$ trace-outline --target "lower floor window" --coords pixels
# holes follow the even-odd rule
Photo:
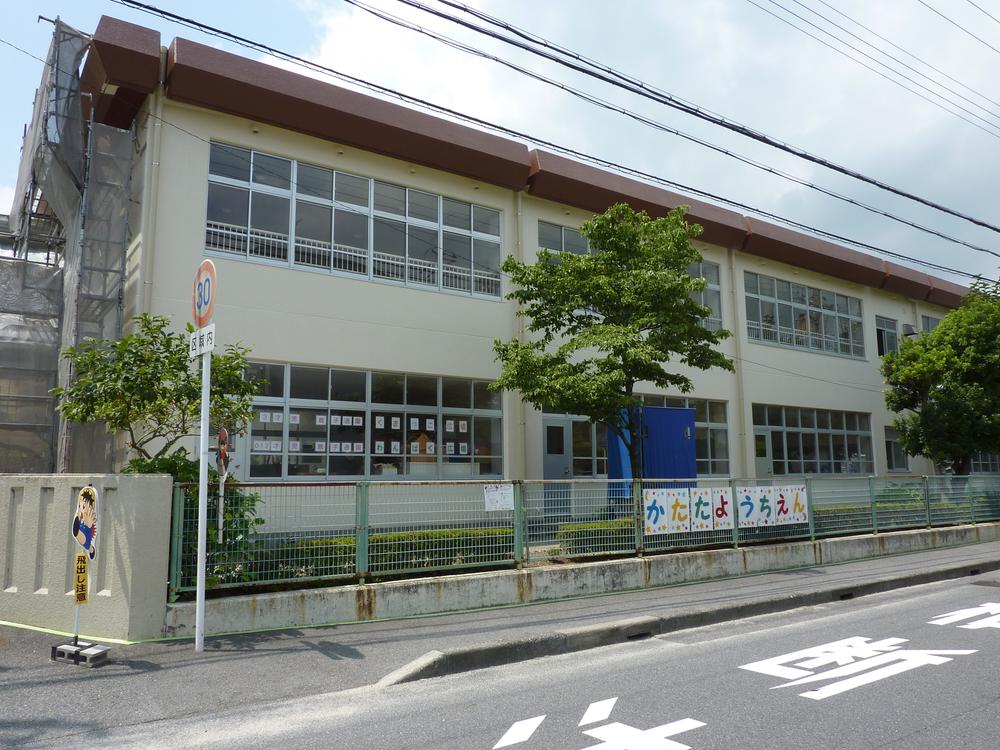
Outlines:
[[[972,473],[1000,473],[1000,454],[980,452],[973,456],[971,464],[971,469]]]
[[[454,378],[291,366],[288,377],[270,378],[282,391],[256,398],[248,442],[250,458],[249,478],[390,478],[403,476],[418,479],[498,477],[503,473],[502,420],[498,395],[486,389],[487,382]],[[265,366],[253,365],[256,371]],[[283,365],[266,365],[272,369]]]
[[[887,470],[891,472],[902,472],[909,471],[908,461],[908,457],[902,445],[899,441],[899,437],[897,431],[891,428],[886,428],[885,433],[885,442],[887,465]]]
[[[869,414],[836,410],[808,408],[763,404],[752,404],[752,411],[755,430],[755,455],[757,463],[757,477],[767,467],[767,473],[778,475],[849,473],[872,473],[874,468]]]

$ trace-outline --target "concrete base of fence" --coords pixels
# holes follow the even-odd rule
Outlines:
[[[579,596],[608,593],[857,560],[930,549],[1000,540],[1000,522],[961,526],[749,547],[656,555],[651,557],[535,567],[519,571],[511,570],[431,577],[419,579],[220,598],[206,601],[206,632],[212,634],[394,618],[544,601]],[[194,602],[167,604],[163,635],[193,636],[195,616]]]

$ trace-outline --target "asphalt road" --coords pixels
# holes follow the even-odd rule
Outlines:
[[[873,748],[900,750],[951,748],[994,750],[1000,745],[1000,615],[1000,576],[988,574],[669,634],[643,641],[384,688],[368,687],[269,703],[233,707],[211,715],[149,722],[123,728],[86,730],[86,695],[81,696],[79,732],[28,747],[338,748],[408,750],[471,750],[509,747],[521,750],[695,750],[749,748],[811,750]],[[949,622],[940,617],[956,612]]]

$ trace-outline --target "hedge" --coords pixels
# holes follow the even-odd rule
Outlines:
[[[635,551],[635,522],[632,516],[613,520],[563,524],[558,527],[557,536],[560,552],[568,556]]]
[[[372,572],[389,573],[402,570],[511,562],[514,558],[513,531],[508,528],[491,529],[444,529],[404,532],[374,533],[369,535],[368,569]],[[255,578],[258,582],[299,578],[350,576],[356,573],[356,539],[352,536],[302,539],[259,547],[255,557]]]

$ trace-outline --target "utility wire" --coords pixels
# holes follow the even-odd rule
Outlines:
[[[701,138],[677,129],[599,98],[583,91],[520,66],[502,58],[469,46],[356,0],[346,0],[360,9],[390,23],[427,36],[457,50],[495,62],[533,79],[558,88],[591,104],[626,116],[649,127],[672,134],[734,159],[752,167],[873,213],[945,240],[1000,258],[1000,252],[959,239],[819,185],[740,154]]]
[[[927,8],[947,22],[964,32],[968,35],[995,52],[1000,54],[1000,50],[941,12],[923,0],[916,0],[922,5]]]
[[[400,2],[524,50],[583,74],[626,89],[631,92],[738,133],[750,138],[902,197],[999,233],[1000,226],[947,207],[830,161],[731,120],[710,114],[703,108],[686,104],[679,98],[602,64],[589,60],[574,52],[558,46],[521,29],[516,30],[519,36],[530,39],[532,43],[548,49],[555,50],[558,54],[533,47],[427,6],[415,0],[397,0]],[[437,0],[442,4],[472,15],[500,28],[513,29],[510,24],[454,0]],[[130,2],[133,0],[114,0],[118,2]],[[344,0],[352,4],[354,0]]]
[[[742,203],[696,188],[632,168],[466,114],[333,69],[269,46],[176,14],[133,0],[112,0],[119,4],[128,6],[256,51],[263,52],[312,70],[333,76],[339,79],[438,113],[511,137],[520,139],[619,173],[624,174],[698,196],[710,201],[740,209],[822,237],[921,266],[971,279],[978,279],[982,276],[888,250],[874,245],[842,236]],[[21,51],[25,51],[7,42],[3,42]]]
[[[999,24],[1000,24],[1000,19],[990,13],[983,8],[972,0],[967,0],[968,3]]]
[[[817,1],[855,25],[930,69],[995,106],[1000,107],[1000,102],[969,86],[911,52],[896,44],[887,38],[838,9],[825,0]]]
[[[995,112],[949,87],[937,81],[911,65],[885,51],[815,10],[800,0],[792,0],[799,6],[872,49],[917,75],[957,97],[978,108],[994,118],[1000,117]],[[982,118],[912,79],[859,50],[858,51],[889,70],[903,77],[947,102],[980,119]],[[838,37],[805,19],[801,19],[807,23],[852,49],[857,49]],[[773,0],[769,1],[796,17],[802,18]],[[987,123],[992,127],[997,127],[992,123]]]

